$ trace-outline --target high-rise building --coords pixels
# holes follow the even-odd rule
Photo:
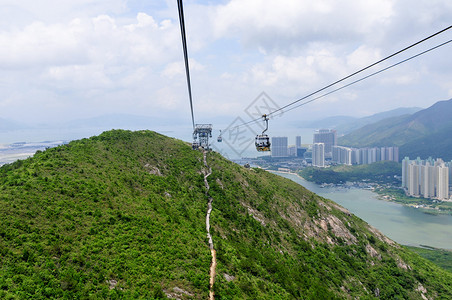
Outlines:
[[[302,140],[301,136],[296,136],[296,142],[295,144],[296,148],[301,148]]]
[[[425,198],[434,198],[436,194],[436,188],[437,184],[436,179],[435,173],[436,175],[436,167],[433,165],[429,163],[429,164],[430,165],[426,166],[428,171],[428,185],[426,188],[426,192],[429,194],[426,194]]]
[[[312,165],[318,167],[325,167],[325,144],[323,143],[315,143],[313,144],[312,153]]]
[[[352,149],[352,164],[362,164],[362,161],[360,157],[360,149]]]
[[[325,154],[327,154],[331,157],[332,151],[332,147],[337,145],[337,135],[336,130],[322,129],[315,131],[313,138],[313,143],[323,143],[325,148]]]
[[[387,160],[398,160],[398,147],[384,147],[380,148],[376,147],[372,148],[349,148],[341,146],[332,146],[332,161],[342,164],[369,164],[380,161]],[[350,157],[346,162],[343,158],[339,158],[340,155],[350,155]],[[393,152],[395,154],[388,155]],[[406,184],[403,185],[406,187]]]
[[[423,197],[428,198],[430,197],[429,191],[430,177],[429,167],[430,165],[427,161],[426,164],[421,166],[420,171],[420,183],[419,181],[420,187],[420,195],[423,195]]]
[[[271,150],[272,151],[271,156],[274,157],[288,157],[288,138],[286,137],[272,137]]]
[[[405,157],[402,161],[402,188],[407,188],[408,186],[408,166],[410,163],[410,161],[408,157]]]
[[[297,148],[297,157],[304,157],[304,155],[307,151],[307,148],[301,147],[299,148]]]
[[[288,156],[291,157],[296,157],[297,155],[297,147],[293,145],[292,145],[288,147]]]
[[[407,157],[402,160],[402,185],[407,191],[410,196],[421,196],[425,198],[433,198],[441,200],[445,200],[449,199],[449,186],[450,182],[449,178],[451,164],[445,162],[440,159],[434,161],[430,157],[428,160],[424,161],[419,158],[411,161]]]
[[[381,150],[381,160],[386,160],[399,162],[399,148],[395,146],[393,147],[381,147],[380,152]]]
[[[443,163],[436,167],[437,185],[437,191],[436,198],[440,200],[444,200],[449,198],[449,168]]]
[[[408,182],[408,191],[409,195],[414,196],[418,196],[420,195],[419,176],[419,165],[412,163],[411,163],[408,168],[409,179]]]
[[[341,164],[351,165],[352,163],[352,154],[353,152],[351,148],[344,147],[340,146],[333,146],[332,149],[332,161]]]

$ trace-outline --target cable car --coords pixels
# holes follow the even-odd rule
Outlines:
[[[220,134],[217,139],[217,142],[222,142],[222,134],[220,129]]]
[[[271,147],[271,145],[269,136],[264,133],[268,130],[268,118],[266,114],[265,115],[264,113],[263,118],[266,123],[266,127],[263,131],[261,135],[257,135],[255,139],[255,142],[256,150],[260,152],[269,151],[271,151],[270,145]]]

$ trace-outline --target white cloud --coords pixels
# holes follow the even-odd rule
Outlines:
[[[260,92],[265,91],[282,105],[297,99],[448,25],[452,11],[452,2],[448,0],[369,0],[365,1],[303,0],[232,0],[219,3],[185,2],[186,25],[196,116],[213,118],[217,115],[237,116]],[[0,6],[0,102],[7,104],[1,109],[0,118],[19,113],[31,115],[45,102],[46,111],[40,112],[48,116],[97,111],[161,114],[170,112],[169,119],[187,115],[188,100],[176,1],[76,0],[54,1],[4,0]],[[407,99],[419,102],[430,93],[430,102],[450,96],[451,68],[448,58],[449,49],[437,51],[377,77],[304,107],[303,112],[317,111],[323,115],[389,109],[404,105],[411,106]]]
[[[324,42],[347,43],[351,40],[363,39],[362,37],[385,29],[390,18],[393,14],[392,1],[386,0],[352,1],[341,1],[325,0],[319,1],[299,0],[266,1],[258,0],[233,0],[224,5],[217,8],[215,20],[215,32],[217,36],[239,36],[244,44],[248,46],[259,46],[267,50],[273,50],[279,52],[295,51],[306,46],[313,42]]]

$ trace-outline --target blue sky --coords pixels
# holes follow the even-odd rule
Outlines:
[[[33,122],[61,121],[117,113],[164,117],[179,124],[191,124],[186,86],[176,1],[74,0],[57,1],[49,0],[0,0],[0,118]],[[299,0],[264,1],[260,0],[202,1],[184,1],[196,121],[218,123],[225,127],[238,116],[247,119],[245,110],[262,91],[266,92],[278,105],[282,106],[404,47],[450,25],[452,6],[451,0],[369,0],[365,1]],[[281,127],[300,119],[313,119],[336,115],[364,116],[399,107],[428,107],[437,101],[452,98],[452,44],[444,47],[392,70],[286,114],[279,122]],[[452,30],[388,62],[385,66],[452,38]]]

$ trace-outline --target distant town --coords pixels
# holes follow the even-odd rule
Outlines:
[[[302,140],[301,136],[295,136],[295,145],[288,145],[288,137],[271,137],[271,155],[254,158],[243,158],[235,161],[240,164],[248,163],[260,165],[262,163],[267,163],[272,162],[273,165],[277,165],[281,168],[286,168],[290,170],[297,170],[309,166],[317,167],[321,168],[339,164],[354,165],[369,164],[380,161],[399,161],[399,151],[398,147],[349,148],[337,145],[337,134],[336,130],[328,129],[321,129],[314,132],[313,137],[313,145],[302,144]]]
[[[303,144],[301,136],[295,136],[295,144],[289,146],[289,137],[271,137],[271,155],[254,158],[242,158],[234,162],[244,165],[252,165],[274,170],[290,172],[295,172],[307,167],[324,168],[337,165],[361,165],[370,164],[381,161],[390,161],[399,162],[399,148],[395,146],[379,147],[351,148],[337,145],[337,131],[330,129],[320,129],[313,132],[313,144]],[[451,192],[452,162],[447,163],[439,159],[434,160],[430,158],[426,160],[417,159],[412,161],[406,156],[402,161],[402,173],[401,184],[397,186],[403,188],[407,196],[446,201],[450,199]]]

